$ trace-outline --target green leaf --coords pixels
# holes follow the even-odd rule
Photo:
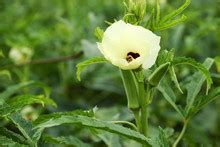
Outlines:
[[[40,129],[33,130],[33,126],[31,122],[24,119],[22,117],[19,113],[14,113],[7,117],[15,124],[16,128],[17,127],[27,140],[28,144],[32,146],[37,144],[37,142],[40,138],[43,131],[44,130],[40,128]]]
[[[183,94],[183,92],[180,86],[176,75],[175,70],[173,66],[171,66],[169,70],[170,75],[172,80],[179,91]]]
[[[2,135],[0,135],[0,146],[4,146],[17,147],[27,147],[27,145],[23,145],[18,143],[18,142],[13,141],[12,139]]]
[[[144,27],[149,29],[153,31],[155,30],[153,30],[155,26],[154,26],[156,22],[155,19],[155,9],[154,7],[151,11],[149,18],[149,20],[145,23]]]
[[[167,29],[172,27],[185,21],[188,18],[184,15],[181,16],[181,17],[174,19],[174,18],[183,12],[189,5],[191,0],[186,0],[184,4],[181,7],[176,10],[175,10],[171,13],[167,15],[160,20],[160,8],[157,0],[157,4],[155,9],[157,10],[156,16],[152,17],[151,18],[150,20],[155,23],[152,25],[153,30],[158,31]],[[153,18],[154,19],[156,19],[156,22],[154,22]]]
[[[162,93],[164,97],[173,107],[184,119],[185,115],[181,108],[177,106],[175,102],[176,100],[176,96],[174,92],[168,83],[164,80],[162,80],[157,88],[158,88],[158,90]]]
[[[199,70],[204,76],[204,78],[200,77],[203,79],[207,78],[206,79],[207,81],[207,87],[206,92],[207,94],[209,89],[210,89],[212,82],[211,76],[208,70],[210,67],[207,67],[206,69],[205,65],[199,63],[194,60],[195,59],[183,57],[179,57],[175,59],[174,59],[172,63],[173,67],[174,66],[182,64],[187,64],[192,66]],[[204,64],[206,64],[206,61],[209,65],[210,63],[210,66],[213,64],[213,59],[209,58],[208,57]],[[201,81],[203,81],[202,79]]]
[[[156,64],[158,66],[167,62],[172,62],[174,57],[174,49],[170,49],[172,50],[167,51],[169,50],[161,50],[157,59]],[[175,71],[173,66],[170,66],[169,71],[170,76],[175,85],[180,91],[182,94],[182,91],[179,85],[179,83],[177,79]]]
[[[73,136],[68,136],[54,137],[47,135],[43,135],[43,140],[48,143],[57,144],[61,144],[67,146],[71,146],[84,147],[88,147],[91,145],[82,142],[82,141],[77,138]]]
[[[94,33],[98,40],[98,41],[102,41],[103,36],[104,32],[100,27],[96,27],[95,32]]]
[[[89,110],[85,111],[81,110],[73,110],[75,111],[64,112],[60,112],[52,113],[48,115],[41,115],[41,117],[39,117],[35,122],[34,120],[35,125],[36,123],[38,124],[42,122],[43,122],[48,119],[53,118],[55,119],[60,117],[62,115],[80,115],[90,117],[94,117],[94,113],[93,110]]]
[[[209,95],[197,98],[197,99],[191,109],[189,113],[191,113],[188,115],[192,116],[194,115],[205,106],[217,98],[219,98],[220,96],[220,87],[218,87],[210,91]]]
[[[183,14],[180,18],[173,20],[167,23],[165,23],[161,25],[155,27],[155,30],[158,31],[165,30],[179,24],[184,23],[182,22],[186,21],[187,17],[184,15]]]
[[[157,86],[166,73],[169,68],[170,64],[170,62],[166,62],[168,63],[165,63],[161,65],[157,68],[156,69],[148,78],[148,81],[151,85],[156,86]]]
[[[160,126],[159,129],[159,133],[157,138],[151,143],[152,147],[170,147],[169,141],[166,134],[165,130],[163,130]]]
[[[41,129],[57,126],[64,124],[71,124],[80,125],[85,127],[98,129],[121,135],[122,136],[129,137],[127,138],[133,139],[144,144],[148,144],[150,140],[143,135],[138,132],[132,130],[119,125],[108,122],[107,122],[86,116],[75,114],[71,115],[63,113],[59,113],[51,116],[51,114],[43,116],[42,116],[34,122],[35,124],[35,129],[39,128],[43,128]]]
[[[136,80],[134,75],[132,71],[130,70],[119,70],[121,71],[121,75],[123,82],[127,98],[128,106],[128,108],[133,109],[137,109],[139,108],[138,95],[136,84],[135,80]]]
[[[180,7],[176,10],[162,18],[162,19],[160,23],[164,23],[172,19],[183,12],[190,4],[191,2],[191,0],[185,0],[185,3]]]
[[[26,141],[24,137],[19,134],[18,134],[7,129],[2,127],[0,127],[0,134],[6,137],[10,138],[14,141],[22,144],[26,144]]]
[[[18,96],[7,101],[6,102],[6,103],[0,106],[0,115],[2,116],[6,116],[14,112],[16,112],[22,109],[24,106],[37,103],[39,104],[46,105],[51,105],[55,107],[56,107],[56,103],[51,99],[47,98],[44,97],[46,96],[39,95],[41,96],[25,95],[21,95],[19,96]]]
[[[193,105],[196,98],[196,97],[200,91],[204,82],[205,82],[205,79],[207,79],[207,88],[208,90],[212,82],[211,78],[209,74],[208,69],[210,69],[213,64],[214,60],[210,58],[207,58],[203,64],[203,66],[202,66],[199,64],[197,65],[195,62],[193,66],[197,66],[196,68],[201,68],[200,71],[196,72],[193,76],[189,78],[190,84],[189,82],[186,86],[187,92],[187,103],[186,110],[185,110],[188,115],[189,111]]]
[[[11,80],[11,75],[9,71],[7,70],[0,70],[0,76],[7,76],[9,80],[10,78]]]
[[[28,81],[30,82],[25,82],[17,84],[18,85],[14,85],[7,87],[7,88],[4,92],[0,94],[0,105],[2,105],[4,101],[8,99],[11,96],[22,89],[26,87],[32,86],[36,86],[42,88],[43,88],[43,89],[45,93],[46,97],[49,97],[50,93],[50,88],[44,84],[40,82],[32,81]]]
[[[119,135],[118,135],[104,131],[99,130],[95,129],[91,130],[90,128],[90,132],[92,132],[92,134],[98,137],[104,142],[105,142],[106,146],[111,147],[122,147],[122,145]]]
[[[108,62],[104,57],[95,57],[90,59],[89,59],[78,64],[77,65],[77,71],[76,76],[77,74],[77,78],[80,82],[81,78],[80,80],[80,75],[82,71],[83,70],[88,66],[92,64],[94,64]]]
[[[167,51],[169,50],[161,50],[159,53],[156,63],[157,66],[159,66],[167,62],[169,62],[173,61],[174,55],[174,49],[170,49],[172,50]]]

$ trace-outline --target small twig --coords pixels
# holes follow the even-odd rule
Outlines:
[[[72,54],[73,55],[59,57],[47,59],[41,59],[35,60],[28,62],[16,65],[17,64],[5,65],[7,66],[0,67],[0,69],[7,69],[15,67],[21,67],[29,65],[45,64],[49,64],[63,62],[79,58],[83,53],[83,51],[79,51],[79,52]]]

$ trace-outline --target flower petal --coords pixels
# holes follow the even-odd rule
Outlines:
[[[108,51],[109,56],[115,57],[122,58],[125,56],[125,50],[123,48],[123,44],[121,42],[122,37],[122,33],[124,30],[126,25],[127,24],[122,21],[120,21],[113,23],[104,33],[103,39],[102,41],[103,49]]]

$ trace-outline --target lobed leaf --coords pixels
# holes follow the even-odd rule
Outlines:
[[[189,82],[186,86],[187,92],[187,103],[186,108],[185,110],[188,115],[189,111],[193,105],[196,98],[202,87],[202,86],[206,79],[207,79],[207,87],[206,94],[208,89],[209,89],[212,82],[212,80],[208,71],[208,69],[210,69],[213,64],[214,60],[210,58],[207,58],[203,64],[202,67],[200,64],[191,62],[196,68],[200,69],[200,71],[196,72],[193,76],[189,78],[190,84]],[[197,68],[196,66],[197,64]]]
[[[196,102],[195,100],[195,102],[191,109],[190,110],[189,115],[190,117],[194,115],[205,106],[217,98],[219,98],[220,96],[220,87],[218,87],[210,91],[209,95],[198,98]]]
[[[108,62],[108,60],[107,60],[103,57],[96,57],[89,59],[78,64],[77,65],[77,73],[76,71],[77,79],[80,81],[81,80],[80,75],[83,70],[88,66],[92,64],[94,64]]]
[[[161,50],[157,59],[157,64],[156,62],[157,66],[158,66],[164,63],[168,62],[172,62],[174,57],[174,49],[169,50],[171,51],[165,50]],[[181,89],[176,75],[175,70],[173,66],[170,66],[169,69],[169,73],[171,78],[175,85],[181,93],[183,93],[182,89]]]
[[[27,81],[29,82],[18,83],[20,84],[10,86],[8,87],[7,88],[4,92],[0,94],[0,105],[2,105],[4,101],[8,99],[11,96],[22,89],[26,87],[33,86],[37,86],[41,88],[43,88],[43,89],[45,93],[46,97],[49,97],[50,93],[50,88],[44,84],[40,82],[32,81]]]
[[[76,137],[74,136],[67,136],[55,137],[48,135],[43,135],[43,140],[48,143],[57,144],[61,144],[66,146],[70,146],[85,147],[90,147],[90,145],[83,142]]]
[[[93,118],[86,116],[74,114],[75,115],[71,115],[63,113],[58,113],[60,114],[57,114],[50,116],[50,114],[39,118],[39,121],[38,119],[34,122],[35,124],[35,129],[40,128],[44,129],[47,128],[56,126],[64,124],[71,124],[80,125],[85,127],[98,129],[106,131],[133,139],[144,144],[148,144],[150,140],[151,139],[147,138],[143,135],[138,132],[132,130],[116,124],[114,124]]]
[[[168,21],[172,19],[183,12],[190,4],[191,2],[191,0],[185,0],[185,3],[180,7],[176,10],[172,12],[164,17],[162,19],[160,23],[163,23]]]
[[[174,66],[181,64],[187,64],[192,66],[199,70],[203,74],[207,81],[207,88],[206,92],[207,94],[209,89],[210,89],[212,82],[211,76],[208,70],[210,67],[207,69],[204,65],[197,62],[193,59],[192,58],[180,57],[175,59],[174,59],[172,63],[173,67]],[[207,58],[206,62],[210,62],[211,65],[210,66],[213,64],[213,59],[209,58]]]
[[[151,144],[152,146],[153,147],[170,147],[168,138],[167,137],[165,130],[163,130],[160,126],[159,128],[159,132],[158,137],[154,140],[153,140]]]
[[[14,112],[16,112],[22,109],[24,106],[37,103],[39,104],[46,105],[51,105],[55,107],[56,107],[56,103],[51,99],[49,98],[45,98],[45,96],[39,95],[41,96],[25,95],[19,95],[21,96],[16,96],[16,97],[7,101],[6,102],[6,103],[0,106],[0,115],[2,116],[6,116]]]
[[[21,144],[12,140],[12,139],[2,135],[0,135],[0,146],[5,146],[16,147],[20,146],[18,147],[27,147],[27,145]]]
[[[108,132],[95,129],[92,130],[91,128],[90,131],[91,133],[99,138],[104,142],[106,146],[111,147],[121,147],[123,146],[120,138],[119,135],[113,134]]]
[[[15,124],[16,128],[17,127],[27,140],[27,143],[32,146],[37,144],[37,142],[40,138],[43,131],[44,130],[40,128],[40,129],[33,130],[33,126],[31,122],[24,119],[22,117],[19,113],[14,113],[7,117]]]
[[[16,133],[11,131],[12,130],[8,130],[8,129],[4,127],[0,127],[0,134],[6,137],[10,138],[14,141],[21,144],[26,144],[26,141],[24,137],[19,134]]]
[[[45,115],[41,115],[34,123],[37,124],[39,124],[43,122],[48,119],[52,118],[54,119],[58,118],[63,115],[79,115],[91,117],[94,117],[94,113],[93,110],[89,110],[85,111],[81,110],[73,110],[75,111],[63,112],[58,112],[52,113],[48,115],[49,114]]]
[[[155,27],[155,30],[158,31],[165,30],[179,24],[185,21],[186,21],[187,17],[184,15],[181,16],[181,17],[171,21],[167,23],[161,24],[160,25]]]
[[[162,80],[157,88],[158,88],[158,90],[162,93],[164,97],[173,107],[184,119],[185,115],[185,114],[180,107],[177,106],[175,102],[176,100],[176,96],[174,92],[168,83],[165,82],[167,81]]]

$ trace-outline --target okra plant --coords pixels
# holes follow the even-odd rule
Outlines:
[[[56,112],[48,114],[39,115],[32,104],[45,106],[46,105],[53,106],[56,110],[57,104],[50,97],[50,88],[41,82],[29,81],[24,81],[19,84],[7,87],[6,90],[0,93],[0,116],[3,121],[0,130],[0,142],[1,146],[30,146],[35,147],[50,144],[64,146],[95,146],[92,142],[96,136],[101,139],[108,146],[120,146],[167,147],[171,146],[174,147],[181,146],[180,143],[183,142],[184,135],[193,117],[205,106],[220,96],[220,86],[213,86],[213,78],[209,70],[213,67],[214,63],[219,61],[212,58],[207,58],[202,64],[192,58],[175,56],[175,49],[165,49],[161,44],[164,38],[160,36],[162,31],[169,29],[184,22],[187,18],[183,13],[186,8],[190,5],[190,0],[185,0],[183,4],[178,8],[167,14],[161,13],[160,1],[158,0],[152,5],[148,0],[124,0],[125,11],[124,16],[111,22],[107,22],[108,27],[103,29],[98,26],[95,30],[95,35],[97,39],[96,45],[102,56],[92,58],[77,64],[77,71],[76,76],[80,82],[80,74],[87,66],[100,63],[105,64],[112,64],[121,76],[121,84],[123,84],[127,99],[127,108],[132,116],[131,121],[121,120],[104,121],[96,117],[98,106],[88,110],[76,110],[65,112]],[[173,108],[182,123],[181,130],[167,129],[163,126],[158,126],[157,136],[151,134],[149,122],[153,113],[148,109],[160,109],[160,107],[151,107],[152,101],[158,99],[165,99]],[[84,128],[86,133],[88,133],[88,139],[80,140],[76,134],[60,136],[52,136],[44,130],[66,125],[71,125],[79,129]],[[32,54],[27,51],[24,56],[23,50],[13,49],[10,55],[18,66],[23,63],[23,59],[26,59],[25,63],[30,61]],[[23,94],[25,95],[13,95],[26,87],[31,87],[34,86],[43,89],[44,93],[39,95]],[[193,68],[197,70],[190,76],[185,77],[180,80],[177,70],[181,69],[185,64],[187,68]],[[7,76],[10,80],[10,72],[5,69],[0,69],[0,76]],[[4,125],[10,122],[14,125],[15,130],[10,130]],[[179,105],[177,100],[185,101],[185,105]],[[135,141],[130,145],[124,143],[124,142]],[[0,51],[0,57],[4,59],[4,55]],[[162,97],[158,97],[159,92]]]

